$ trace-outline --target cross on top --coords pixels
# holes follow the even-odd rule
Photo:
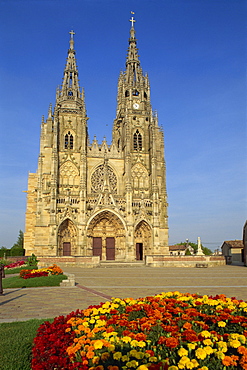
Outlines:
[[[71,35],[71,39],[73,39],[73,37],[75,34],[76,33],[72,30],[68,33]]]
[[[133,29],[134,26],[134,22],[136,22],[134,19],[133,15],[129,21],[131,22],[131,26]],[[134,14],[134,12],[131,12],[131,14]]]

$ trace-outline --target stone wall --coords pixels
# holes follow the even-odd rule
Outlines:
[[[224,265],[226,264],[224,256],[176,256],[154,255],[149,255],[147,256],[146,257],[146,266],[155,267],[197,267],[197,265],[205,265],[205,267],[211,267],[220,265]]]

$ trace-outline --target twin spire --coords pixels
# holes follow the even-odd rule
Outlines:
[[[70,36],[68,55],[64,71],[64,75],[63,79],[62,86],[57,92],[57,102],[61,103],[66,100],[77,102],[77,104],[81,102],[82,103],[83,98],[83,94],[80,90],[78,75],[78,71],[76,63],[74,44],[74,38],[75,32],[72,30],[69,32]],[[134,12],[131,12],[132,16],[130,20],[131,24],[129,43],[127,58],[126,63],[126,79],[128,83],[140,81],[142,73],[138,56],[137,41],[135,35],[134,23],[136,22],[133,16]]]

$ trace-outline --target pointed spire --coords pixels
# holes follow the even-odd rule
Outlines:
[[[70,40],[69,42],[70,46],[68,51],[68,55],[65,68],[64,70],[64,74],[63,81],[61,89],[57,92],[57,99],[61,101],[68,100],[73,101],[77,101],[77,100],[82,98],[82,95],[80,91],[79,81],[78,76],[78,72],[75,55],[76,53],[74,47],[74,37],[75,33],[73,30],[69,32],[70,36]]]
[[[126,71],[127,81],[130,82],[138,81],[140,78],[140,72],[142,75],[142,72],[140,66],[140,62],[138,58],[137,40],[135,36],[135,31],[134,24],[136,21],[133,16],[134,12],[131,12],[132,16],[130,20],[131,24],[130,34],[128,51],[126,63]]]

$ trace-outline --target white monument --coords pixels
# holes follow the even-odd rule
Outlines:
[[[201,240],[199,236],[197,240],[198,249],[197,250],[196,255],[204,255],[201,245]]]

